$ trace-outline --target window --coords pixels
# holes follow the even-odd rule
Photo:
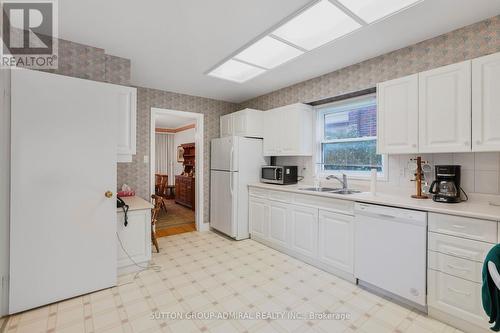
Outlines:
[[[371,169],[376,168],[380,179],[385,177],[384,156],[376,153],[377,134],[376,113],[376,98],[373,94],[337,102],[318,108],[318,117],[317,126],[319,142],[318,147],[319,159],[318,157],[319,170],[324,173],[345,173],[354,177],[365,178],[370,177]]]

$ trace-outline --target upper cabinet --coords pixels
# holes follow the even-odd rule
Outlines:
[[[251,109],[246,109],[226,115],[220,117],[220,137],[234,136],[238,136],[259,138],[263,138],[263,118],[264,116],[262,111]]]
[[[406,77],[377,84],[378,108],[377,112],[378,136],[378,153],[385,154],[471,152],[492,151],[500,151],[500,132],[497,128],[500,121],[500,58],[500,52],[468,61],[442,67]],[[418,141],[415,137],[418,132]]]
[[[487,56],[472,60],[472,146],[474,151],[500,151],[500,132],[498,128],[500,121],[500,53]]]
[[[264,112],[264,156],[312,156],[313,144],[313,116],[312,107],[308,105],[298,103],[270,110]]]
[[[463,62],[419,73],[419,152],[424,153],[457,152],[471,152],[471,61]]]
[[[135,88],[125,86],[113,85],[116,90],[118,113],[118,144],[117,151],[118,155],[117,160],[119,162],[132,162],[132,156],[136,154],[136,121],[137,89]]]
[[[418,74],[413,75],[378,84],[377,89],[377,108],[378,112],[377,131],[378,138],[377,143],[377,147],[378,153],[390,154],[413,153],[418,153]]]

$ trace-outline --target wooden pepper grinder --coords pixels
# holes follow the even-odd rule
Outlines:
[[[422,183],[424,179],[424,174],[422,168],[422,159],[420,156],[415,159],[412,159],[412,161],[416,161],[417,167],[415,173],[416,190],[416,194],[411,196],[412,198],[419,199],[428,199],[427,195],[423,194],[422,189]]]

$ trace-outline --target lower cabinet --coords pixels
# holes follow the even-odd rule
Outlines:
[[[251,238],[306,262],[353,281],[353,241],[354,237],[353,218],[350,205],[346,205],[345,201],[335,199],[331,199],[331,204],[320,206],[320,201],[311,200],[311,204],[305,204],[297,197],[287,192],[271,191],[265,192],[261,190],[257,191],[253,190],[250,194],[249,201],[249,218]],[[335,212],[344,205],[347,211]],[[317,207],[312,205],[318,203]]]
[[[128,212],[128,223],[126,227],[124,224],[124,212],[117,212],[117,234],[119,238],[117,242],[118,252],[117,250],[118,270],[118,274],[123,274],[142,269],[136,265],[147,266],[151,258],[151,212],[149,208],[145,210],[134,210]]]
[[[318,236],[318,209],[314,208],[291,205],[290,208],[290,218],[289,223],[291,231],[290,234],[290,241],[289,245],[291,250],[308,257],[315,258],[317,254]]]
[[[288,240],[288,211],[289,205],[284,203],[276,202],[270,202],[270,213],[269,226],[270,224],[269,233],[269,240],[276,243],[281,246],[286,247]]]
[[[353,273],[353,263],[354,231],[353,226],[354,220],[353,216],[341,214],[320,210],[319,213],[319,246],[318,257],[321,262],[346,272]]]
[[[267,200],[264,199],[254,198],[251,197],[249,201],[249,224],[251,235],[255,237],[256,236],[265,240],[269,239],[269,218],[270,206]]]

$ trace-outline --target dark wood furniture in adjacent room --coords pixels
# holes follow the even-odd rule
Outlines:
[[[183,149],[183,162],[184,170],[182,174],[175,176],[175,202],[195,210],[195,145],[196,144],[192,143],[180,145]]]

